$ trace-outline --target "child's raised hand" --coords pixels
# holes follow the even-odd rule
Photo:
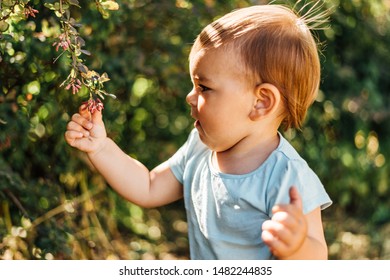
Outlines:
[[[65,139],[67,143],[71,146],[88,153],[95,153],[101,150],[104,146],[107,136],[104,124],[102,119],[102,115],[101,111],[97,110],[92,114],[88,111],[86,105],[82,105],[79,109],[79,113],[74,114],[71,119],[67,126],[67,129],[65,133]]]
[[[281,259],[287,258],[299,250],[304,242],[308,232],[306,219],[302,211],[302,203],[300,195],[295,187],[291,187],[289,191],[290,199],[290,204],[283,204],[275,205],[272,210],[273,214],[272,219],[264,222],[262,226],[262,239],[270,249],[274,256]]]

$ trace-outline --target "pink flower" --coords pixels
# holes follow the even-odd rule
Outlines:
[[[91,114],[93,114],[97,111],[101,112],[104,108],[104,106],[102,102],[99,98],[96,98],[96,100],[94,99],[89,99],[88,101],[81,103],[84,105],[86,105],[86,107]]]
[[[82,85],[80,80],[75,78],[72,78],[70,82],[69,82],[65,88],[66,90],[70,90],[68,89],[72,88],[72,93],[75,94],[80,90],[81,86]]]
[[[60,34],[57,41],[53,43],[53,46],[56,46],[56,51],[58,51],[60,47],[65,51],[68,49],[71,44],[70,40],[69,39],[65,33],[61,33],[63,34]]]
[[[24,11],[23,11],[26,18],[29,18],[27,17],[31,16],[35,18],[35,14],[39,13],[39,11],[35,9],[34,9],[30,6],[25,6]]]

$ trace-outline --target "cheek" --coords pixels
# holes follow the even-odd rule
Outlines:
[[[200,115],[199,117],[203,116],[201,115],[206,115],[211,113],[215,110],[214,106],[211,105],[209,101],[208,103],[205,98],[199,95],[197,105],[197,109]]]

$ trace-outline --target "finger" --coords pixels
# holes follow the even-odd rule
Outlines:
[[[65,138],[68,142],[68,140],[71,141],[74,139],[78,139],[84,137],[84,134],[82,132],[71,130],[69,130],[65,132]]]
[[[96,110],[92,115],[92,122],[95,124],[101,124],[103,122],[102,117],[102,112],[100,110]]]
[[[73,147],[85,152],[89,152],[91,149],[91,147],[92,143],[90,137],[86,137],[82,136],[83,137],[77,137],[81,134],[79,132],[73,131],[67,131],[65,134],[65,139],[68,144]]]
[[[286,251],[287,253],[288,251],[288,246],[271,232],[269,231],[263,231],[262,234],[262,238],[264,242],[268,247],[270,251],[274,256],[279,257],[283,257]]]
[[[291,239],[292,239],[293,235],[291,231],[287,227],[280,223],[270,220],[269,220],[265,222],[264,221],[262,229],[267,232],[271,234],[272,234],[273,237],[286,244],[288,244]]]
[[[287,216],[288,216],[295,219],[299,219],[299,218],[302,214],[302,210],[298,207],[292,204],[282,204],[280,205],[276,205],[272,208],[272,212],[273,214],[272,218],[274,218],[275,214],[278,221],[280,221]],[[286,213],[284,214],[276,214],[278,213]]]
[[[286,227],[291,233],[291,234],[295,234],[302,231],[302,230],[305,231],[306,227],[307,227],[305,218],[301,210],[297,207],[293,205],[289,204],[287,205],[281,205],[273,207],[280,210],[275,212],[274,213],[271,220],[279,223]]]
[[[279,258],[284,257],[287,255],[289,255],[291,250],[289,248],[286,244],[279,239],[274,237],[266,232],[263,232],[263,240],[267,240],[267,241],[268,242],[264,241],[266,243],[270,250],[273,255]],[[268,241],[267,239],[267,235],[268,236],[271,238]]]
[[[77,124],[80,125],[84,128],[88,130],[92,129],[93,125],[88,119],[81,115],[76,113],[76,114],[73,115],[71,120]]]
[[[274,215],[272,217],[272,221],[278,222],[279,223],[291,229],[297,226],[298,226],[298,222],[297,217],[294,216],[287,212],[283,211],[281,211],[274,213]]]
[[[270,247],[270,249],[272,249],[274,241],[276,238],[270,231],[264,230],[263,230],[261,235],[262,239],[266,245]]]
[[[76,132],[81,133],[82,136],[87,137],[90,135],[90,132],[82,127],[82,126],[73,121],[72,121],[68,123],[67,127],[67,131],[72,131]],[[77,135],[76,133],[75,135]]]
[[[294,186],[290,188],[289,192],[290,200],[290,204],[297,206],[301,211],[302,209],[302,202],[301,197],[296,187]]]
[[[91,120],[91,114],[88,109],[86,104],[82,104],[79,108],[79,114],[85,118],[89,120]]]
[[[85,139],[86,139],[81,132],[73,131],[66,131],[65,134],[65,139],[66,141],[70,146],[79,148],[80,140]]]

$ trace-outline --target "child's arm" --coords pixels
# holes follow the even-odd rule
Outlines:
[[[263,230],[262,237],[264,241],[269,247],[272,253],[279,259],[327,259],[328,255],[327,247],[323,231],[320,208],[317,208],[305,216],[302,211],[302,204],[301,199],[296,188],[292,187],[290,190],[290,204],[276,205],[273,209],[274,214],[271,220],[264,222],[262,228]]]
[[[177,200],[182,197],[182,187],[171,171],[167,163],[164,163],[158,166],[150,172],[143,164],[124,153],[106,134],[101,112],[97,111],[91,116],[83,105],[80,109],[79,114],[74,114],[67,127],[65,138],[68,144],[78,149],[87,153],[89,158],[95,167],[103,176],[113,189],[128,200],[143,207],[157,207]]]

